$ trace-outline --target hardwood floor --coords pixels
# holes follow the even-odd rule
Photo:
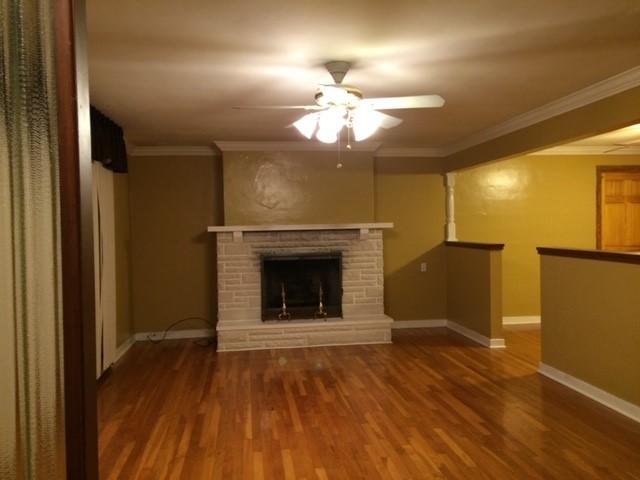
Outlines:
[[[488,350],[444,329],[395,330],[393,345],[339,347],[216,354],[212,347],[206,349],[189,341],[167,341],[161,344],[137,343],[115,368],[99,389],[101,479],[361,479],[495,478],[518,479],[640,479],[640,425],[536,373],[539,345],[539,330],[510,327],[507,332],[507,350]]]

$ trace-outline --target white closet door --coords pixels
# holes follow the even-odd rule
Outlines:
[[[114,174],[97,162],[93,162],[93,202],[94,236],[95,288],[96,336],[96,376],[98,377],[115,361],[116,347],[116,279],[115,231]]]

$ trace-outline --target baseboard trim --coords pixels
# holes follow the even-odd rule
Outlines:
[[[447,327],[447,319],[423,319],[421,320],[397,320],[392,323],[390,328],[394,329],[423,328],[428,328]]]
[[[250,351],[292,349],[307,348],[330,347],[356,346],[371,345],[382,345],[391,344],[392,342],[388,340],[382,341],[357,342],[337,343],[326,343],[310,345],[292,345],[263,347],[232,348],[218,350],[217,353],[238,352]]]
[[[453,321],[449,320],[447,322],[447,327],[455,332],[468,338],[486,347],[494,349],[507,347],[503,338],[489,338],[476,332]]]
[[[169,330],[164,337],[164,339],[181,339],[202,338],[215,336],[215,329],[190,329],[186,330]],[[163,338],[164,332],[159,330],[158,332],[140,332],[135,334],[135,340],[138,341],[159,340]]]
[[[503,316],[503,325],[535,325],[541,323],[541,316]]]
[[[450,320],[444,319],[429,319],[425,320],[416,320],[394,321],[391,325],[391,329],[426,328],[437,328],[446,327],[480,344],[489,348],[505,348],[505,342],[503,338],[489,338]],[[165,339],[183,339],[211,337],[215,336],[215,330],[211,329],[191,329],[189,330],[175,330],[167,332]],[[159,331],[157,332],[138,332],[129,340],[119,348],[116,357],[116,361],[137,341],[160,340],[165,332]],[[332,346],[332,344],[322,345],[323,346]]]
[[[136,341],[135,335],[132,335],[122,344],[116,349],[115,358],[113,363],[115,363],[119,361],[128,351],[133,345]]]
[[[553,380],[625,416],[637,422],[640,422],[640,406],[636,405],[607,392],[601,389],[560,370],[543,363],[540,363],[538,371],[540,374]]]

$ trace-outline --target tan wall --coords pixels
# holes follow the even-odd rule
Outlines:
[[[444,220],[444,193],[442,176],[438,173],[440,164],[427,159],[393,159],[382,158],[376,159],[375,184],[375,220],[381,222],[394,222],[394,230],[384,231],[385,312],[396,320],[446,319],[446,268],[443,242]],[[427,262],[427,272],[420,272],[420,262]]]
[[[508,316],[539,315],[539,263],[535,247],[542,245],[550,245],[581,248],[595,248],[596,210],[596,165],[615,165],[640,164],[640,156],[615,155],[603,156],[540,156],[520,156],[458,172],[456,183],[456,215],[459,240],[468,241],[506,243],[503,257],[504,279],[504,314]]]
[[[635,404],[640,405],[640,294],[640,265],[585,259],[548,256],[542,255],[541,260],[542,304],[542,362]]]
[[[116,173],[113,180],[114,198],[115,239],[116,267],[116,345],[120,346],[132,336],[133,332],[131,313],[130,278],[130,259],[129,196],[129,185],[128,174],[120,174]]]
[[[370,222],[374,219],[373,202],[373,155],[366,152],[342,152],[342,169],[337,168],[338,152],[230,152],[224,154],[224,191],[225,223],[229,225],[257,224],[330,223]]]
[[[158,157],[130,157],[129,162],[129,178],[131,225],[131,248],[133,323],[136,332],[160,331],[179,319],[190,316],[200,316],[215,321],[215,244],[213,236],[206,233],[206,225],[222,224],[221,161],[214,157],[193,156],[175,157]],[[195,321],[181,324],[178,329],[205,328],[203,323]]]
[[[502,282],[501,251],[458,247],[445,247],[447,264],[447,307],[448,319],[464,327],[472,330],[488,338],[502,338]]]

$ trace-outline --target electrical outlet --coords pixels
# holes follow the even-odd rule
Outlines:
[[[426,262],[422,262],[420,265],[420,272],[424,273],[425,272],[427,271],[427,264]]]

